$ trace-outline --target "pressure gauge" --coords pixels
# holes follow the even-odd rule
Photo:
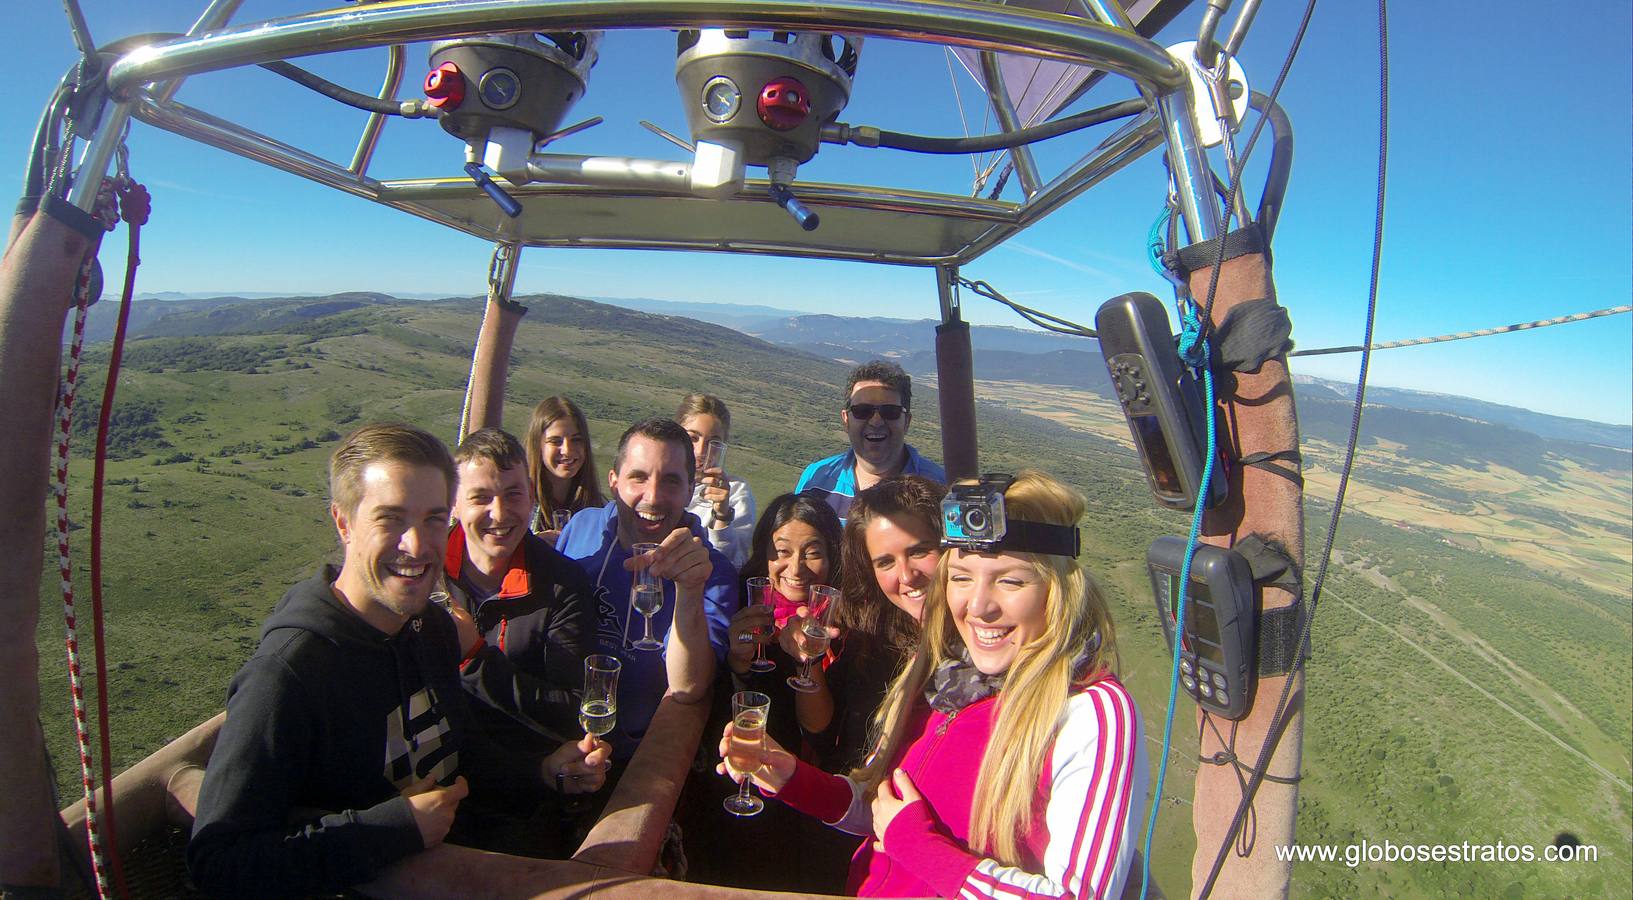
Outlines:
[[[484,103],[490,108],[496,110],[508,109],[516,104],[520,98],[521,92],[520,80],[514,72],[507,68],[493,68],[483,75],[479,84],[479,92]]]
[[[735,81],[724,75],[711,78],[704,86],[702,94],[703,107],[707,117],[717,123],[724,123],[735,115],[741,105],[741,93]]]

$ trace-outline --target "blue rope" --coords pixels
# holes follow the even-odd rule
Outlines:
[[[1163,262],[1162,258],[1166,248],[1164,232],[1171,214],[1170,208],[1165,205],[1149,230],[1146,245],[1148,261],[1157,274],[1161,275],[1165,278],[1169,278],[1170,274]]]
[[[1142,855],[1142,879],[1140,897],[1146,897],[1149,885],[1151,850],[1169,758],[1179,679],[1179,669],[1190,573],[1193,557],[1198,541],[1216,454],[1214,409],[1215,401],[1211,370],[1205,364],[1200,367],[1205,390],[1207,442],[1206,461],[1198,491],[1181,574],[1178,607],[1174,615],[1174,633],[1169,692],[1158,777],[1150,808]],[[1180,343],[1180,355],[1188,361],[1192,355],[1206,361],[1209,357],[1208,341],[1197,341],[1200,322],[1192,305],[1186,309]]]

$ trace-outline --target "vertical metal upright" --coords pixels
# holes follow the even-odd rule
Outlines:
[[[952,266],[936,266],[936,277],[942,322],[936,329],[936,353],[944,467],[950,480],[975,476],[979,473],[971,339],[968,323],[962,319],[957,289],[958,269]]]
[[[526,308],[511,299],[522,247],[519,243],[502,242],[496,244],[489,271],[487,302],[473,357],[459,434],[460,442],[470,432],[484,428],[501,426],[507,373],[515,334]]]
[[[997,53],[990,51],[981,51],[979,58],[991,106],[1002,129],[1007,132],[1018,131],[1022,126],[1009,93]],[[1023,143],[1008,149],[1025,196],[1029,198],[1038,192],[1043,182],[1029,146]]]

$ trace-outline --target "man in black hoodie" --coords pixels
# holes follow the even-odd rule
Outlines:
[[[455,473],[451,457],[438,438],[409,425],[369,425],[348,435],[330,461],[331,512],[345,553],[341,569],[330,567],[288,591],[263,627],[260,645],[229,688],[228,713],[208,766],[187,857],[191,875],[206,893],[239,896],[280,896],[331,892],[372,879],[385,866],[442,842],[470,789],[519,804],[539,799],[558,773],[579,774],[575,787],[598,788],[605,764],[571,746],[540,763],[506,755],[473,730],[459,678],[460,649],[452,620],[428,600],[444,552]],[[491,776],[472,786],[458,773],[465,769]]]

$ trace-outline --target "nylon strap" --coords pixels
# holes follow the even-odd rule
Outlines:
[[[1304,478],[1297,469],[1275,464],[1277,460],[1284,460],[1299,465],[1303,462],[1301,454],[1298,450],[1284,450],[1275,452],[1259,452],[1242,457],[1237,461],[1240,466],[1252,466],[1271,472],[1289,480],[1302,489],[1304,485]]]
[[[1166,267],[1182,276],[1188,276],[1193,272],[1213,267],[1220,259],[1220,237],[1192,244],[1175,251],[1169,251],[1162,256]],[[1223,236],[1225,261],[1251,254],[1263,254],[1268,250],[1260,227],[1255,223],[1230,232]]]
[[[1268,360],[1292,351],[1291,323],[1286,309],[1270,298],[1259,298],[1244,302],[1232,308],[1214,330],[1214,353],[1210,364],[1216,371],[1227,369],[1239,372],[1255,372]]]
[[[1304,606],[1300,599],[1290,605],[1260,612],[1258,616],[1256,641],[1257,673],[1260,677],[1285,675],[1292,670],[1297,654],[1299,637],[1303,632]],[[1297,596],[1301,594],[1301,575],[1290,557],[1280,545],[1254,533],[1241,540],[1232,548],[1247,561],[1255,584],[1284,588]]]

